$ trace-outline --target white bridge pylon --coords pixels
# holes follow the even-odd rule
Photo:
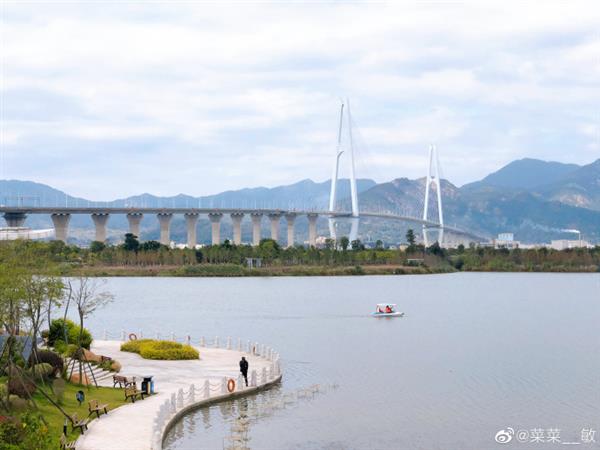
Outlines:
[[[352,133],[352,123],[349,99],[346,99],[346,104],[342,103],[340,107],[340,115],[337,144],[331,181],[331,187],[329,203],[329,212],[332,213],[328,219],[329,225],[330,237],[335,240],[337,239],[336,226],[336,217],[337,183],[339,175],[340,161],[341,157],[344,152],[343,143],[344,123],[347,124],[346,128],[350,157],[350,173],[351,205],[352,211],[349,219],[351,223],[351,227],[349,239],[351,241],[356,240],[358,236],[359,214],[354,155],[354,145]],[[346,108],[346,114],[343,113]]]
[[[429,196],[431,186],[434,185],[436,190],[437,196],[438,222],[440,227],[437,227],[438,233],[438,237],[437,241],[441,247],[443,242],[444,230],[444,225],[442,204],[441,189],[439,170],[439,158],[436,145],[430,145],[429,150],[429,159],[427,176],[425,182],[425,196],[423,214],[423,220],[428,221]],[[423,242],[425,246],[429,246],[428,229],[436,228],[425,224],[422,225],[423,238]]]

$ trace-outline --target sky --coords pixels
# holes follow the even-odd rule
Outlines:
[[[418,178],[426,174],[428,145],[437,144],[443,176],[458,186],[479,179],[515,159],[526,157],[584,164],[600,158],[600,8],[597,2],[338,2],[62,1],[0,1],[0,178],[38,181],[91,200],[108,200],[141,193],[207,195],[230,189],[287,184],[307,178],[322,182],[330,177],[336,148],[340,98],[350,98],[357,176],[383,182],[399,177]],[[341,176],[348,176],[349,152],[342,156]]]

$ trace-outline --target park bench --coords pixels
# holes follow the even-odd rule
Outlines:
[[[113,375],[113,387],[116,387],[118,383],[120,388],[121,388],[125,387],[126,388],[132,385],[135,386],[136,381],[134,377],[129,378],[124,376],[118,375]]]
[[[74,430],[79,429],[81,434],[84,434],[84,431],[87,431],[89,419],[79,419],[76,413],[71,416],[72,424],[72,429]]]
[[[76,441],[71,441],[69,442],[64,434],[62,434],[61,437],[60,442],[60,446],[61,450],[74,449],[76,448]]]
[[[133,404],[134,403],[136,398],[139,397],[143,400],[145,395],[148,395],[143,391],[139,390],[134,386],[132,387],[126,387],[125,390],[125,400],[131,399]]]
[[[96,412],[98,419],[102,413],[107,414],[108,412],[108,404],[99,404],[98,400],[93,400],[89,401],[89,416]]]

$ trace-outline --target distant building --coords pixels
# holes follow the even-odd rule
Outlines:
[[[582,240],[569,240],[564,239],[560,240],[551,240],[550,248],[557,250],[562,250],[576,248],[589,248],[594,247],[589,242]]]
[[[54,236],[54,229],[49,229],[33,230],[29,228],[23,227],[5,227],[0,229],[0,240],[6,240],[29,239],[45,239],[50,238]]]
[[[512,249],[519,248],[520,242],[514,240],[514,234],[505,232],[498,234],[498,238],[494,240],[494,248],[501,248]]]

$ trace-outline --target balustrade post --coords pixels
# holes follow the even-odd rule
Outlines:
[[[259,344],[257,341],[255,344],[254,350],[254,354],[256,355],[260,355]]]
[[[210,384],[209,380],[205,380],[204,389],[204,398],[207,399],[210,397]]]
[[[266,384],[267,380],[267,372],[266,367],[263,366],[261,373],[261,384]]]
[[[189,403],[190,404],[196,403],[195,402],[195,385],[193,384],[190,385]]]
[[[186,343],[189,347],[191,344],[191,337],[192,336],[188,335],[186,337]]]
[[[200,341],[200,345],[201,347],[205,347],[205,340],[204,336],[201,336]]]
[[[241,373],[238,375],[237,386],[237,391],[241,391],[244,389],[245,385],[245,381]]]
[[[231,342],[231,337],[228,337],[227,340],[227,349],[230,350],[232,349]]]
[[[221,394],[226,394],[228,393],[227,384],[227,377],[223,377],[221,381]]]
[[[171,334],[171,341],[175,341],[175,335],[173,331]]]
[[[249,353],[250,355],[251,351],[251,344],[249,339],[247,342],[247,353]]]
[[[241,352],[242,350],[242,342],[241,338],[238,338],[238,351]]]
[[[215,348],[219,348],[219,338],[217,335],[215,338],[214,346]]]
[[[107,337],[107,331],[105,328],[103,331],[103,340],[108,340]]]
[[[184,389],[180,388],[177,393],[177,408],[179,409],[183,408],[184,403],[183,394],[183,390]]]
[[[126,334],[125,330],[122,330],[121,336],[121,340],[124,341],[126,340]]]
[[[139,339],[143,339],[143,332],[140,328],[139,333]]]
[[[170,412],[171,414],[175,414],[176,413],[177,403],[176,394],[174,393],[171,394],[170,403]]]
[[[256,370],[252,370],[251,375],[251,380],[250,384],[252,387],[256,387],[257,385],[257,374]]]

